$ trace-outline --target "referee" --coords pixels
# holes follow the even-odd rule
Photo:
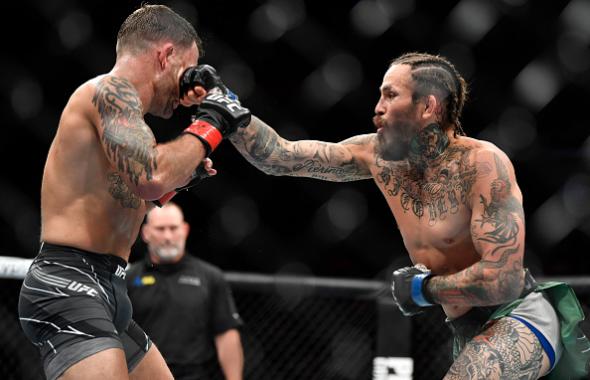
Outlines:
[[[242,323],[230,291],[219,268],[186,253],[185,248],[189,227],[179,206],[171,202],[160,208],[155,208],[150,211],[142,228],[142,236],[148,247],[148,252],[144,259],[131,265],[127,272],[128,291],[133,307],[135,320],[146,332],[158,347],[176,379],[187,380],[192,379],[207,380],[212,379],[243,380],[243,352],[238,328]]]

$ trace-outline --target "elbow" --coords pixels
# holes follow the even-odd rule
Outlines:
[[[263,167],[265,168],[261,168],[261,170],[264,174],[274,176],[282,176],[283,174],[277,171],[270,167]]]
[[[138,184],[136,188],[136,193],[140,198],[144,200],[151,201],[159,199],[166,193],[166,189],[164,187],[161,182],[155,180],[151,181],[147,181],[143,183]]]
[[[259,165],[258,168],[261,171],[266,175],[279,176],[289,175],[292,171],[287,168],[287,167],[276,165]]]
[[[503,292],[505,298],[502,302],[510,302],[515,300],[519,298],[522,293],[522,288],[523,290],[522,284],[518,283],[517,283],[512,286],[507,286],[507,288],[505,292]]]
[[[501,273],[497,276],[496,283],[496,287],[497,299],[498,303],[505,303],[510,302],[520,297],[522,293],[524,286],[524,279],[522,270],[512,270],[505,272]]]

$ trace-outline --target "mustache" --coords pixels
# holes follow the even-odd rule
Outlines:
[[[382,128],[385,126],[385,122],[381,116],[377,115],[375,115],[372,119],[374,125],[378,128]]]

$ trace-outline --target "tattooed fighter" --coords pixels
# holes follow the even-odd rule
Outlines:
[[[57,133],[49,151],[44,171],[41,194],[41,248],[22,285],[19,303],[20,322],[25,334],[40,350],[47,379],[171,379],[172,375],[160,353],[137,324],[131,320],[131,309],[124,278],[131,245],[135,242],[142,221],[153,200],[162,203],[192,180],[197,167],[228,132],[249,122],[249,111],[224,95],[206,94],[207,84],[199,82],[201,67],[195,67],[199,57],[200,40],[192,25],[168,7],[157,5],[145,5],[130,15],[121,26],[117,38],[116,61],[112,70],[83,84],[73,93],[63,111]],[[179,104],[186,106],[201,104],[195,120],[177,139],[158,145],[151,130],[144,120],[146,113],[168,119]],[[208,159],[204,168],[210,175],[215,173]]]
[[[450,62],[440,56],[412,53],[401,56],[393,61],[384,76],[374,118],[376,133],[356,136],[337,143],[314,141],[287,141],[255,116],[248,127],[238,131],[229,138],[242,155],[255,166],[267,174],[309,177],[331,181],[352,181],[372,178],[383,194],[397,222],[406,247],[415,266],[398,269],[393,275],[393,292],[396,303],[405,315],[412,315],[433,304],[441,305],[456,336],[456,359],[445,379],[535,379],[549,372],[561,356],[560,324],[555,310],[542,292],[534,292],[534,281],[523,268],[525,225],[521,194],[511,162],[503,152],[491,143],[466,137],[461,127],[460,119],[467,92],[465,81]],[[520,299],[519,306],[492,318],[500,305]]]

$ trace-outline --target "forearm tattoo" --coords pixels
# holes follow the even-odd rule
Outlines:
[[[492,181],[489,190],[490,194],[480,194],[479,196],[483,211],[479,218],[475,218],[471,228],[473,242],[476,248],[482,255],[482,260],[459,272],[451,275],[434,277],[428,284],[428,290],[436,301],[440,303],[463,304],[475,306],[480,305],[493,305],[506,302],[517,297],[522,287],[522,262],[524,219],[524,213],[521,203],[513,194],[507,168],[498,156],[494,155],[497,178]]]
[[[477,336],[468,343],[451,367],[444,380],[463,380],[514,379],[533,380],[539,377],[542,365],[543,355],[542,347],[533,333],[522,324],[511,318],[503,318],[495,323],[481,334]]]
[[[143,119],[142,107],[137,93],[133,86],[127,80],[110,76],[99,81],[92,101],[100,115],[103,130],[102,137],[102,142],[109,157],[116,166],[117,170],[128,178],[131,183],[138,185],[140,179],[143,175],[148,181],[152,179],[157,166],[155,143],[154,135]]]
[[[308,177],[331,181],[350,181],[370,178],[371,174],[368,169],[363,167],[355,158],[346,145],[360,145],[370,143],[371,135],[357,136],[337,144],[308,140],[292,142],[283,139],[270,127],[258,119],[253,119],[249,127],[238,130],[230,139],[242,155],[253,165],[267,174],[274,175],[284,175]]]

